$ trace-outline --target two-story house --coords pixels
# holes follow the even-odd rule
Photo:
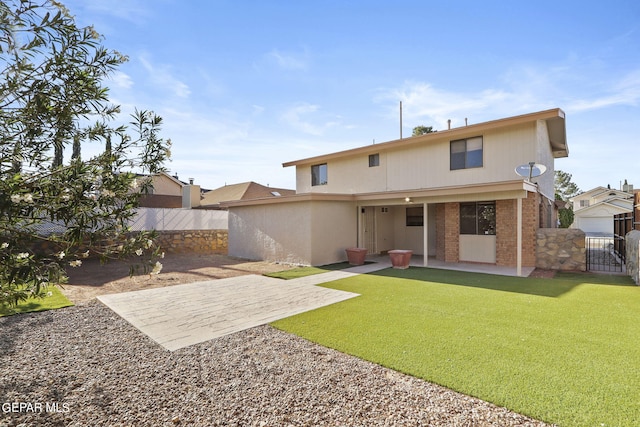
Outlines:
[[[516,267],[535,266],[536,230],[540,227],[554,227],[554,159],[568,156],[564,112],[559,108],[476,124],[284,163],[284,167],[296,167],[296,195],[274,199],[229,203],[229,255],[240,257],[301,264],[322,265],[346,259],[345,248],[364,247],[373,255],[395,249],[409,249],[422,256],[426,267],[431,257],[447,262],[474,262]],[[514,167],[531,162],[546,165],[546,173],[530,181],[515,174]]]
[[[614,232],[614,216],[617,214],[631,212],[634,206],[633,197],[633,187],[626,184],[622,190],[617,190],[600,186],[580,194],[570,199],[573,205],[574,220],[570,228],[578,228],[591,235],[608,235],[613,236]]]

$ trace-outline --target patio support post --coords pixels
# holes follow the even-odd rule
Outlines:
[[[426,202],[423,203],[423,267],[428,267],[428,254],[429,250],[428,241],[428,226],[429,222],[428,215],[428,207]]]
[[[517,273],[516,271],[517,276],[522,276],[522,215],[523,217],[522,210],[522,198],[518,196],[517,201],[517,228],[516,232],[517,240]]]
[[[362,231],[362,207],[359,205],[357,205],[357,211],[356,218],[357,222],[356,226],[357,230],[356,243],[356,247],[361,247]]]

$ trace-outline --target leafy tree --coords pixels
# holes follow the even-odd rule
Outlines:
[[[559,170],[555,171],[555,196],[556,200],[561,200],[567,202],[573,197],[581,193],[581,192],[577,185],[572,182],[572,175],[566,172]],[[567,228],[574,222],[574,215],[573,208],[570,204],[569,207],[559,209],[559,219],[561,228]]]
[[[44,0],[38,3],[28,0],[0,0],[0,304],[15,304],[31,296],[42,296],[47,286],[65,282],[67,267],[80,267],[83,258],[94,254],[104,260],[133,256],[145,272],[158,273],[162,265],[154,260],[160,249],[153,243],[154,232],[130,233],[127,226],[138,205],[138,197],[149,188],[150,183],[138,175],[158,173],[169,156],[170,141],[159,137],[162,120],[151,111],[136,111],[132,119],[133,130],[131,136],[126,126],[113,127],[109,124],[117,117],[120,108],[109,103],[108,90],[101,82],[128,58],[117,52],[105,49],[100,43],[101,37],[90,27],[78,28],[68,10],[54,0]],[[91,143],[109,147],[105,151],[85,160],[81,159],[81,146]],[[74,148],[70,158],[65,164],[64,150],[69,144]]]
[[[434,130],[432,126],[425,126],[421,125],[413,128],[412,136],[418,136],[423,135],[429,133],[437,132],[437,130]]]
[[[571,198],[581,193],[581,191],[576,184],[572,182],[572,175],[568,173],[561,170],[556,170],[554,180],[555,192],[556,200],[560,200],[567,201]]]
[[[569,208],[563,208],[559,209],[558,214],[559,218],[558,218],[560,223],[559,226],[561,228],[569,228],[573,222],[574,220],[574,214],[572,206],[567,207]]]

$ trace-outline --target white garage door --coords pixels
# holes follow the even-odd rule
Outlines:
[[[587,217],[585,218],[576,218],[576,222],[577,228],[581,229],[586,233],[608,233],[613,234],[613,217]]]

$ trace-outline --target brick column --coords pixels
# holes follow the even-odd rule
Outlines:
[[[439,261],[445,261],[445,207],[444,203],[437,203],[435,210],[436,234],[436,259]]]
[[[501,266],[515,266],[517,261],[516,257],[517,241],[516,231],[517,221],[517,215],[516,208],[517,204],[515,199],[507,200],[496,200],[496,265]]]
[[[523,248],[522,251],[522,266],[535,267],[536,263],[536,252],[537,232],[540,222],[540,195],[537,193],[528,193],[527,199],[523,199],[522,235]]]
[[[459,262],[459,245],[460,223],[460,204],[456,202],[454,203],[445,203],[444,208],[444,234],[445,238],[444,259],[445,262]]]
[[[515,267],[517,263],[517,236],[516,232],[517,222],[517,204],[515,199],[496,201],[496,265]],[[522,266],[535,266],[536,262],[536,234],[540,218],[539,199],[539,195],[535,193],[528,193],[528,197],[522,200]]]

